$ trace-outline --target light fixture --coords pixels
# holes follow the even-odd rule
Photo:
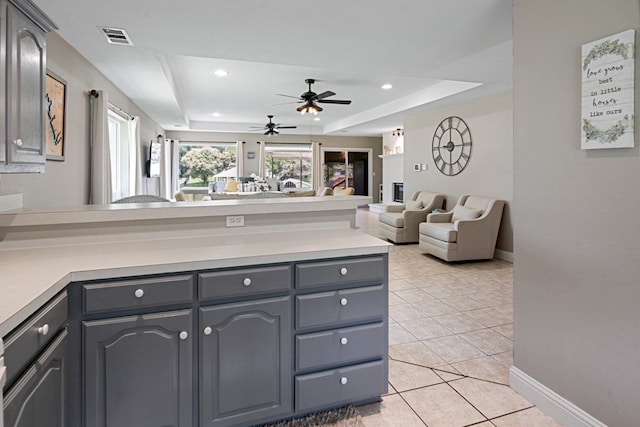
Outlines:
[[[302,106],[297,108],[296,110],[300,112],[302,114],[311,114],[316,115],[320,112],[324,110],[312,101],[308,101]]]
[[[228,74],[229,73],[225,70],[221,69],[218,69],[214,71],[214,74],[219,77],[226,77]]]
[[[316,121],[320,121],[321,119],[318,117],[316,117],[312,120]]]
[[[219,117],[222,115],[218,112],[215,112],[211,114],[215,117]]]
[[[385,84],[384,84],[380,87],[384,90],[388,90],[392,89],[393,86],[391,84],[387,83]]]
[[[404,134],[404,130],[400,128],[398,128],[392,132],[392,136],[397,137],[403,136]]]

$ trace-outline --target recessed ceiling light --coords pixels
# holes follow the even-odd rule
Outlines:
[[[215,117],[219,117],[222,115],[218,112],[214,112],[212,115]]]
[[[320,121],[321,119],[318,117],[316,117],[312,120],[316,121]]]
[[[381,88],[385,90],[389,90],[392,89],[393,86],[391,84],[387,83],[381,86]]]
[[[219,77],[226,77],[228,74],[227,70],[219,69],[214,71],[214,74]]]

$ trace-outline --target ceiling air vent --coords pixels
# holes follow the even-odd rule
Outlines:
[[[112,44],[127,45],[133,45],[133,44],[126,31],[123,29],[104,27],[100,28],[107,38],[108,42]]]

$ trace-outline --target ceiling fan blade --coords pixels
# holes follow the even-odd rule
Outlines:
[[[275,94],[278,96],[282,96],[291,98],[300,99],[300,97],[298,96],[294,96],[283,94]]]
[[[322,93],[315,96],[314,99],[318,100],[322,100],[321,99],[336,95],[334,92],[330,91],[326,91]]]
[[[319,100],[316,102],[323,103],[340,104],[344,105],[348,105],[353,101],[349,100]]]
[[[275,128],[280,129],[294,129],[298,127],[296,126],[278,126]]]
[[[298,101],[286,102],[284,103],[272,104],[272,106],[286,105],[296,103],[301,103],[304,101],[300,100]]]

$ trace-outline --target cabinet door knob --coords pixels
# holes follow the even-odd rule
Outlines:
[[[346,385],[348,382],[348,381],[347,377],[341,377],[340,382],[342,385]]]
[[[139,289],[135,290],[134,294],[136,298],[142,298],[144,295],[144,291],[142,289]]]
[[[342,306],[346,306],[348,303],[348,302],[347,298],[341,298],[340,303]]]
[[[250,278],[245,278],[243,281],[243,285],[246,286],[250,286],[252,282]]]
[[[179,338],[182,340],[186,340],[188,337],[188,332],[184,331],[181,331],[179,335]]]
[[[212,328],[210,327],[205,327],[203,331],[204,335],[211,335],[212,331]]]
[[[45,324],[37,329],[37,333],[40,335],[45,336],[49,333],[49,325],[47,324]]]
[[[15,140],[14,139],[14,144],[19,147],[21,147],[23,145],[23,141],[19,138]]]
[[[346,276],[348,272],[348,269],[346,267],[342,267],[340,270],[340,274],[343,276]]]
[[[346,337],[342,337],[340,340],[341,345],[346,345],[348,343],[348,339]]]

